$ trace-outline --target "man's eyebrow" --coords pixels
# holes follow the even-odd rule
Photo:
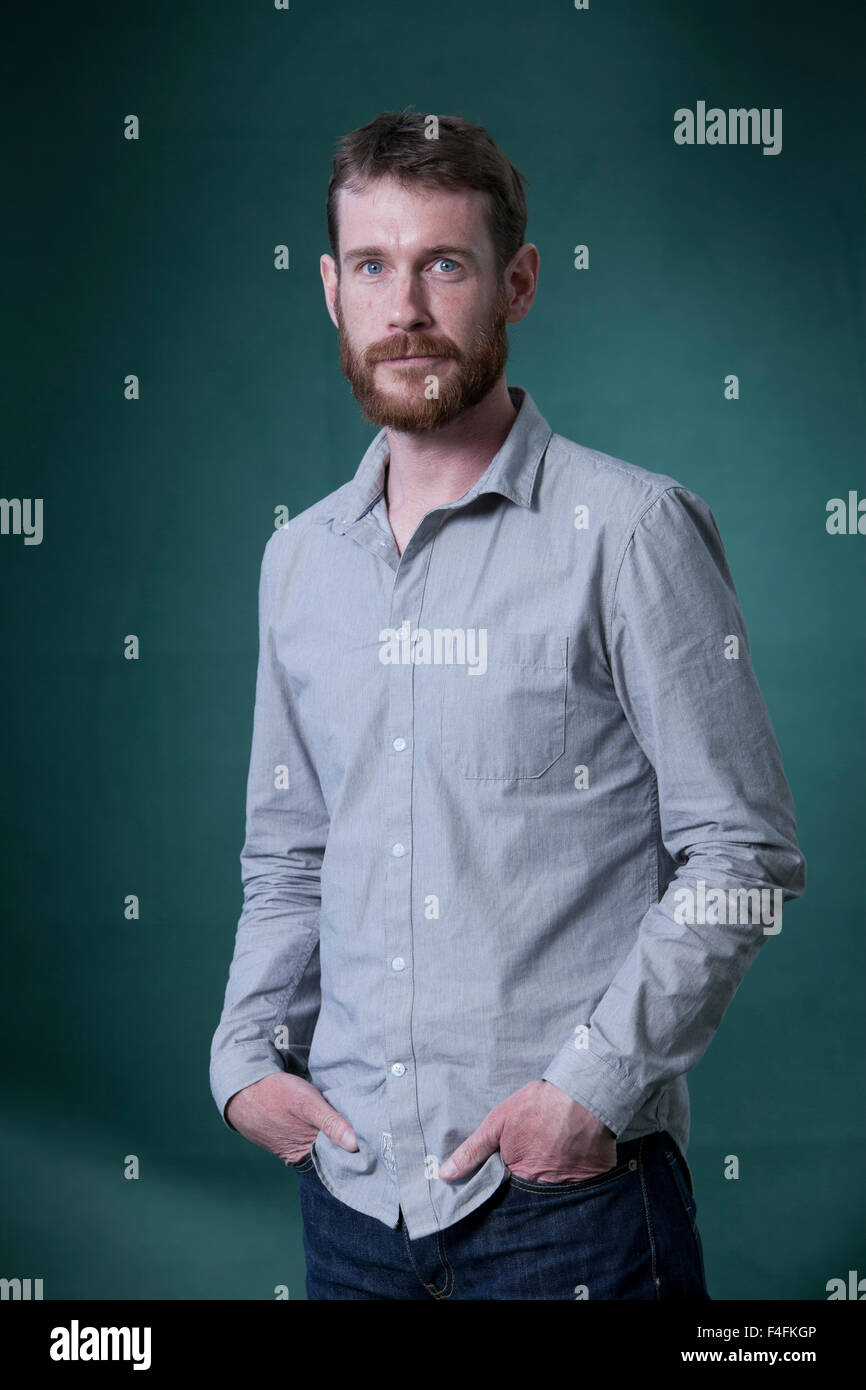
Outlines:
[[[418,259],[426,260],[433,256],[459,256],[477,262],[478,257],[471,247],[467,246],[450,244],[440,244],[423,249]],[[343,253],[341,259],[346,262],[358,259],[386,259],[388,254],[382,247],[369,246],[349,249]]]

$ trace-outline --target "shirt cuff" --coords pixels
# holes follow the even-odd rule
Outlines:
[[[279,1062],[275,1050],[270,1048],[267,1055],[263,1055],[261,1042],[257,1041],[250,1045],[256,1048],[245,1058],[242,1051],[244,1044],[234,1044],[239,1055],[211,1069],[210,1082],[213,1097],[225,1125],[233,1134],[238,1132],[225,1116],[225,1107],[234,1094],[268,1075],[285,1072],[286,1068]]]
[[[565,1044],[553,1058],[542,1075],[542,1079],[555,1084],[575,1101],[593,1114],[618,1137],[626,1128],[653,1088],[638,1088],[624,1072],[586,1048],[575,1049],[573,1040]]]

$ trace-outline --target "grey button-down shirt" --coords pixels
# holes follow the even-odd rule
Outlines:
[[[553,1082],[625,1140],[665,1128],[687,1150],[689,1109],[686,1075],[703,1054],[761,944],[780,932],[780,903],[803,893],[806,872],[781,756],[750,659],[746,628],[715,520],[706,503],[671,477],[645,470],[555,435],[523,388],[509,388],[518,412],[506,441],[481,477],[459,500],[429,510],[399,556],[382,496],[388,445],[384,429],[372,440],[352,480],[275,531],[264,548],[259,595],[259,656],[242,868],[244,897],[222,1015],[212,1043],[211,1089],[220,1114],[235,1091],[284,1068],[306,1077],[353,1126],[360,1152],[349,1154],[320,1132],[311,1151],[318,1176],[338,1199],[394,1227],[402,1210],[411,1239],[442,1229],[476,1209],[508,1175],[499,1151],[462,1181],[440,1180],[436,1169],[498,1103],[533,1079]]]

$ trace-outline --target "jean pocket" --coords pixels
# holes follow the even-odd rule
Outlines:
[[[486,667],[473,670],[458,666],[444,672],[441,740],[445,770],[454,769],[466,779],[507,781],[540,777],[564,754],[566,741],[566,704],[568,677],[568,637],[556,634],[507,632],[501,629],[483,629],[487,634]]]
[[[588,1192],[598,1188],[605,1187],[630,1173],[637,1172],[638,1160],[633,1158],[619,1162],[612,1168],[587,1179],[546,1182],[522,1178],[508,1170],[510,1185],[522,1191],[548,1195],[566,1194]]]

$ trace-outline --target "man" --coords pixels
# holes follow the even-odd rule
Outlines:
[[[273,533],[264,550],[259,598],[260,648],[242,871],[245,895],[221,1021],[212,1043],[211,1090],[227,1125],[297,1168],[310,1299],[707,1299],[687,1150],[689,1114],[686,1074],[702,1056],[748,966],[806,880],[790,792],[750,659],[746,631],[716,523],[706,503],[675,480],[581,446],[553,433],[526,390],[506,387],[507,325],[524,319],[535,296],[539,254],[525,239],[526,209],[520,175],[484,131],[461,119],[385,113],[340,142],[328,194],[330,254],[320,259],[327,309],[339,332],[342,367],[368,421],[381,427],[350,481]]]

